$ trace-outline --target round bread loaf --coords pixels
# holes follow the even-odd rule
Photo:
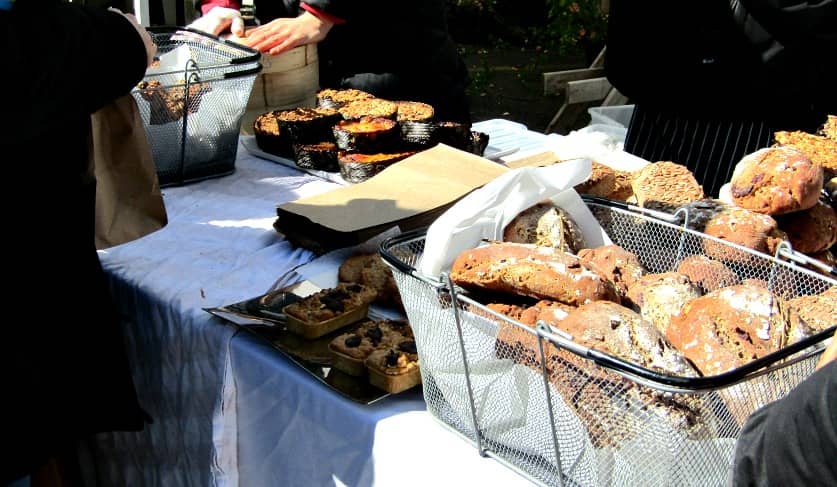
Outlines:
[[[744,157],[737,165],[732,176],[730,190],[733,201],[736,205],[762,214],[777,215],[804,210],[813,207],[818,200],[823,183],[823,171],[822,166],[813,162],[805,153],[791,146],[780,146],[761,149]]]
[[[698,286],[703,293],[708,293],[724,287],[740,284],[740,278],[733,270],[721,262],[710,258],[704,255],[693,255],[682,260],[678,265],[677,272],[686,275],[690,281]]]
[[[779,228],[785,232],[794,250],[807,254],[815,254],[827,250],[837,242],[837,212],[828,204],[819,200],[814,206],[806,210],[785,215],[776,218]]]
[[[559,301],[573,306],[596,300],[620,301],[613,284],[590,264],[576,256],[554,248],[507,242],[499,242],[464,251],[456,257],[449,276],[455,284],[470,290],[483,290]]]
[[[654,324],[661,333],[665,334],[673,317],[678,316],[683,306],[689,301],[702,295],[700,288],[691,282],[687,275],[673,272],[665,273],[648,274],[638,279],[628,288],[625,301],[645,319]]]
[[[824,136],[832,140],[837,141],[837,115],[828,115],[826,121],[823,125],[818,131],[819,134]]]
[[[553,247],[573,254],[585,246],[583,233],[576,223],[568,213],[555,205],[551,201],[538,203],[521,212],[505,227],[502,240],[508,242],[534,244],[540,246]]]
[[[632,189],[639,206],[662,211],[671,212],[681,205],[704,198],[703,188],[697,181],[692,173],[686,166],[669,161],[660,161],[645,166],[634,173],[632,180]]]
[[[678,316],[673,317],[666,334],[670,342],[679,350],[706,376],[713,376],[732,370],[780,349],[785,344],[787,327],[780,308],[780,299],[764,287],[748,284],[742,284],[717,290],[686,303]]]
[[[603,275],[612,281],[621,297],[625,296],[629,287],[647,272],[636,255],[615,244],[611,244],[593,248],[583,249],[578,252],[578,257],[588,261],[601,271]]]
[[[801,296],[787,300],[785,306],[791,336],[787,339],[789,344],[818,332],[823,331],[837,325],[837,286],[832,286],[823,293],[812,295]]]
[[[709,218],[702,232],[726,242],[737,244],[747,248],[773,256],[780,242],[787,239],[786,234],[778,228],[778,223],[769,215],[757,213],[747,209],[730,206]],[[730,246],[707,239],[703,241],[703,249],[707,255],[718,260],[728,262],[751,263],[757,260],[754,256]]]

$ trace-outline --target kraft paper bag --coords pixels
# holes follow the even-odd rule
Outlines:
[[[167,215],[148,139],[134,98],[129,94],[117,99],[92,115],[91,161],[96,179],[96,248],[103,249],[131,241],[163,228],[167,223]]]

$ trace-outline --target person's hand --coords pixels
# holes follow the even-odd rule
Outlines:
[[[830,343],[826,349],[822,354],[816,366],[817,370],[823,367],[827,364],[836,359],[837,359],[837,330],[835,330],[835,334],[831,339]]]
[[[145,46],[147,57],[147,66],[150,66],[154,60],[157,51],[157,47],[148,31],[141,25],[133,14],[127,14],[115,8],[108,8],[109,11],[122,15],[130,21],[141,37]]]
[[[271,55],[276,55],[298,46],[323,41],[334,24],[328,20],[322,19],[306,11],[296,18],[279,18],[256,28],[248,31],[246,35],[240,42],[248,46]]]
[[[239,10],[222,7],[216,7],[211,9],[208,13],[200,17],[186,27],[188,27],[215,35],[219,35],[228,30],[234,35],[240,37],[244,36],[244,23]]]

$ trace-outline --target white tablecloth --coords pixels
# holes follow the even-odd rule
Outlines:
[[[141,403],[155,420],[143,432],[101,434],[82,449],[86,475],[105,485],[175,486],[362,485],[528,485],[525,479],[493,460],[481,457],[473,446],[438,423],[427,413],[420,393],[412,392],[391,396],[370,406],[357,404],[331,391],[265,343],[202,310],[262,294],[284,270],[314,258],[310,252],[293,247],[272,229],[276,205],[337,187],[314,177],[249,155],[240,148],[234,175],[163,190],[170,223],[163,229],[136,241],[101,252],[101,259],[122,315],[127,344]],[[504,146],[519,146],[522,152],[537,148],[547,136],[524,130],[509,122],[491,121],[481,127]]]

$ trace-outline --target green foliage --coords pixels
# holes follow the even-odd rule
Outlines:
[[[549,46],[563,53],[582,52],[589,50],[595,50],[594,56],[606,42],[607,16],[601,9],[601,0],[547,0],[547,23],[543,30],[536,34]],[[590,52],[585,52],[589,56]]]

